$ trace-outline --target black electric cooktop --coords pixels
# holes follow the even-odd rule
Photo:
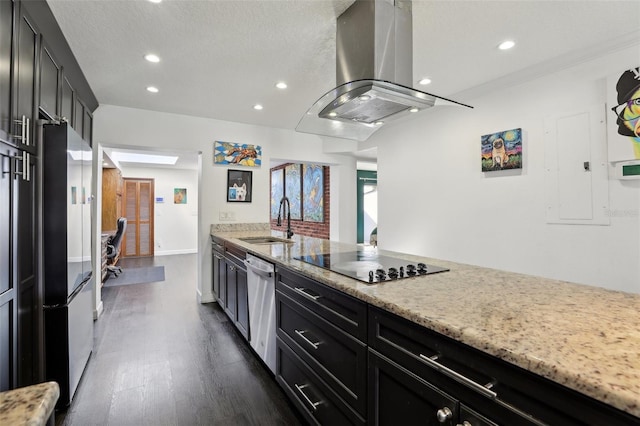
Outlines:
[[[388,281],[449,271],[449,269],[389,256],[381,255],[374,252],[360,251],[353,252],[318,254],[293,257],[298,260],[365,282],[373,284]]]

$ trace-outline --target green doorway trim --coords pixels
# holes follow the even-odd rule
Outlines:
[[[377,184],[377,171],[357,170],[357,243],[364,243],[364,188],[365,184]]]

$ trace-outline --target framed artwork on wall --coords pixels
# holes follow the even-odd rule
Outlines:
[[[522,128],[517,128],[480,136],[481,138],[481,166],[482,172],[487,172],[510,169],[522,169]]]
[[[251,202],[252,192],[252,171],[234,170],[228,170],[227,191],[227,202]]]
[[[214,164],[229,165],[234,165],[252,167],[261,167],[261,147],[256,145],[232,143],[233,142],[214,141]]]
[[[301,164],[290,164],[285,167],[285,194],[289,200],[291,212],[291,219],[299,220],[302,219],[301,210],[301,199],[302,195],[301,182]]]
[[[282,198],[284,194],[284,181],[283,177],[284,169],[271,170],[271,218],[276,219],[278,215],[279,207],[279,203]]]
[[[303,211],[303,220],[313,222],[324,222],[324,205],[324,179],[323,166],[312,164],[303,164],[303,186],[304,190]]]
[[[185,188],[174,188],[174,204],[187,204],[187,189]]]

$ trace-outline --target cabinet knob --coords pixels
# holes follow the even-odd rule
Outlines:
[[[452,411],[447,407],[442,407],[444,408],[439,409],[436,414],[437,415],[437,419],[439,423],[444,423],[451,419],[453,415]]]

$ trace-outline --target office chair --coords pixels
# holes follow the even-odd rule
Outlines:
[[[107,242],[107,271],[113,273],[116,277],[122,272],[122,268],[116,265],[120,252],[120,248],[122,240],[123,239],[127,224],[127,219],[121,216],[117,221],[117,229],[115,234],[111,236]]]

